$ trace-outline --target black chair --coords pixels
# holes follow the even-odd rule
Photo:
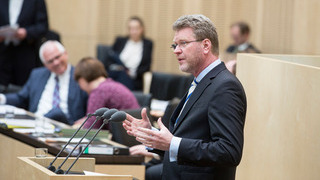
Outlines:
[[[122,123],[112,122],[110,122],[110,126],[109,127],[112,134],[112,140],[119,143],[130,147],[136,145],[141,144],[140,142],[136,141],[135,137],[131,136],[129,136],[124,128],[123,129]],[[125,110],[125,112],[136,118],[142,119],[141,118],[141,112],[142,108],[134,110]],[[149,110],[147,109],[148,116],[151,117],[149,113]]]
[[[151,104],[152,96],[151,94],[145,94],[141,92],[137,91],[133,91],[133,93],[136,98],[138,102],[141,107],[146,107],[150,108]]]
[[[150,89],[150,93],[152,94],[153,98],[161,100],[167,100],[165,101],[171,100],[176,97],[180,99],[181,99],[189,88],[192,81],[194,77],[193,76],[189,76],[170,74],[156,72],[152,72],[152,79]]]
[[[109,72],[109,66],[114,63],[114,59],[112,58],[116,55],[115,54],[111,46],[106,45],[102,44],[98,44],[97,47],[97,53],[96,51],[97,59],[100,60],[104,65],[106,70]]]

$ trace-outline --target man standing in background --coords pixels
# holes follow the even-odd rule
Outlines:
[[[6,87],[10,84],[18,85],[20,86],[24,85],[28,78],[31,71],[36,65],[37,55],[38,53],[37,42],[48,30],[48,23],[46,6],[44,0],[0,0],[0,28],[5,29],[12,29],[13,33],[11,36],[0,33],[0,84]]]

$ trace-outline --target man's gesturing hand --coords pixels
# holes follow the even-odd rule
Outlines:
[[[129,135],[134,136],[134,131],[135,131],[140,127],[148,129],[151,129],[151,124],[148,117],[147,116],[146,108],[143,108],[141,112],[141,115],[142,119],[137,119],[128,114],[127,115],[126,120],[123,122],[123,126],[126,130]]]
[[[140,127],[135,130],[134,132],[134,136],[136,136],[137,141],[141,142],[142,143],[146,146],[151,148],[160,149],[158,150],[168,151],[170,147],[171,139],[172,141],[173,136],[170,132],[164,125],[159,117],[158,124],[160,128],[160,131],[154,131],[147,128]]]

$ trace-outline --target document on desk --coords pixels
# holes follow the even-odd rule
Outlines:
[[[92,176],[106,176],[109,174],[104,174],[95,172],[87,171],[83,171],[85,175]]]

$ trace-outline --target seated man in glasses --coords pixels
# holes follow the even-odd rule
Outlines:
[[[84,116],[86,111],[87,94],[81,90],[77,83],[73,78],[74,67],[71,66],[68,62],[68,55],[63,45],[56,41],[46,41],[40,48],[39,55],[45,67],[37,68],[33,70],[28,80],[20,92],[11,94],[0,94],[0,104],[7,104],[27,109],[37,115],[45,116],[52,119],[71,125],[78,119]]]

